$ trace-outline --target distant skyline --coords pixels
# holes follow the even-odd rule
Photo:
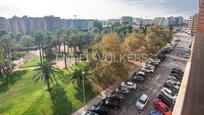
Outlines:
[[[20,17],[25,15],[33,17],[41,17],[49,15],[52,15],[57,16],[63,18],[74,18],[74,15],[77,15],[77,18],[86,19],[108,19],[119,18],[123,16],[141,17],[146,18],[162,17],[173,16],[189,16],[194,14],[198,12],[198,0],[143,0],[1,0],[0,5],[0,17],[4,17],[9,18],[15,15]]]

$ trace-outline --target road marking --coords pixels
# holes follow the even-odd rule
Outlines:
[[[158,80],[160,76],[160,73],[156,78],[156,80]]]

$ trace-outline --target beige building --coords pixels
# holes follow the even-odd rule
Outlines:
[[[198,15],[196,14],[194,15],[189,17],[188,23],[188,27],[186,33],[188,33],[190,35],[194,35],[196,32],[197,21]]]

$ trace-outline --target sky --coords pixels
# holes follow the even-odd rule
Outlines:
[[[63,18],[74,18],[74,15],[77,15],[77,18],[94,19],[108,19],[119,18],[123,16],[141,17],[146,18],[162,17],[173,16],[183,16],[187,18],[187,16],[193,15],[194,13],[198,13],[198,0],[0,0],[0,17],[4,17],[9,18],[15,15],[18,16],[22,16],[26,15],[30,17],[42,17],[46,15],[52,15],[57,16]]]

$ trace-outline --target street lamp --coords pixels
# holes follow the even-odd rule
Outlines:
[[[84,79],[85,75],[84,77],[85,72],[83,70],[82,72],[82,76],[83,88],[83,102],[85,107],[85,88]],[[85,108],[84,107],[84,109],[85,109]]]

